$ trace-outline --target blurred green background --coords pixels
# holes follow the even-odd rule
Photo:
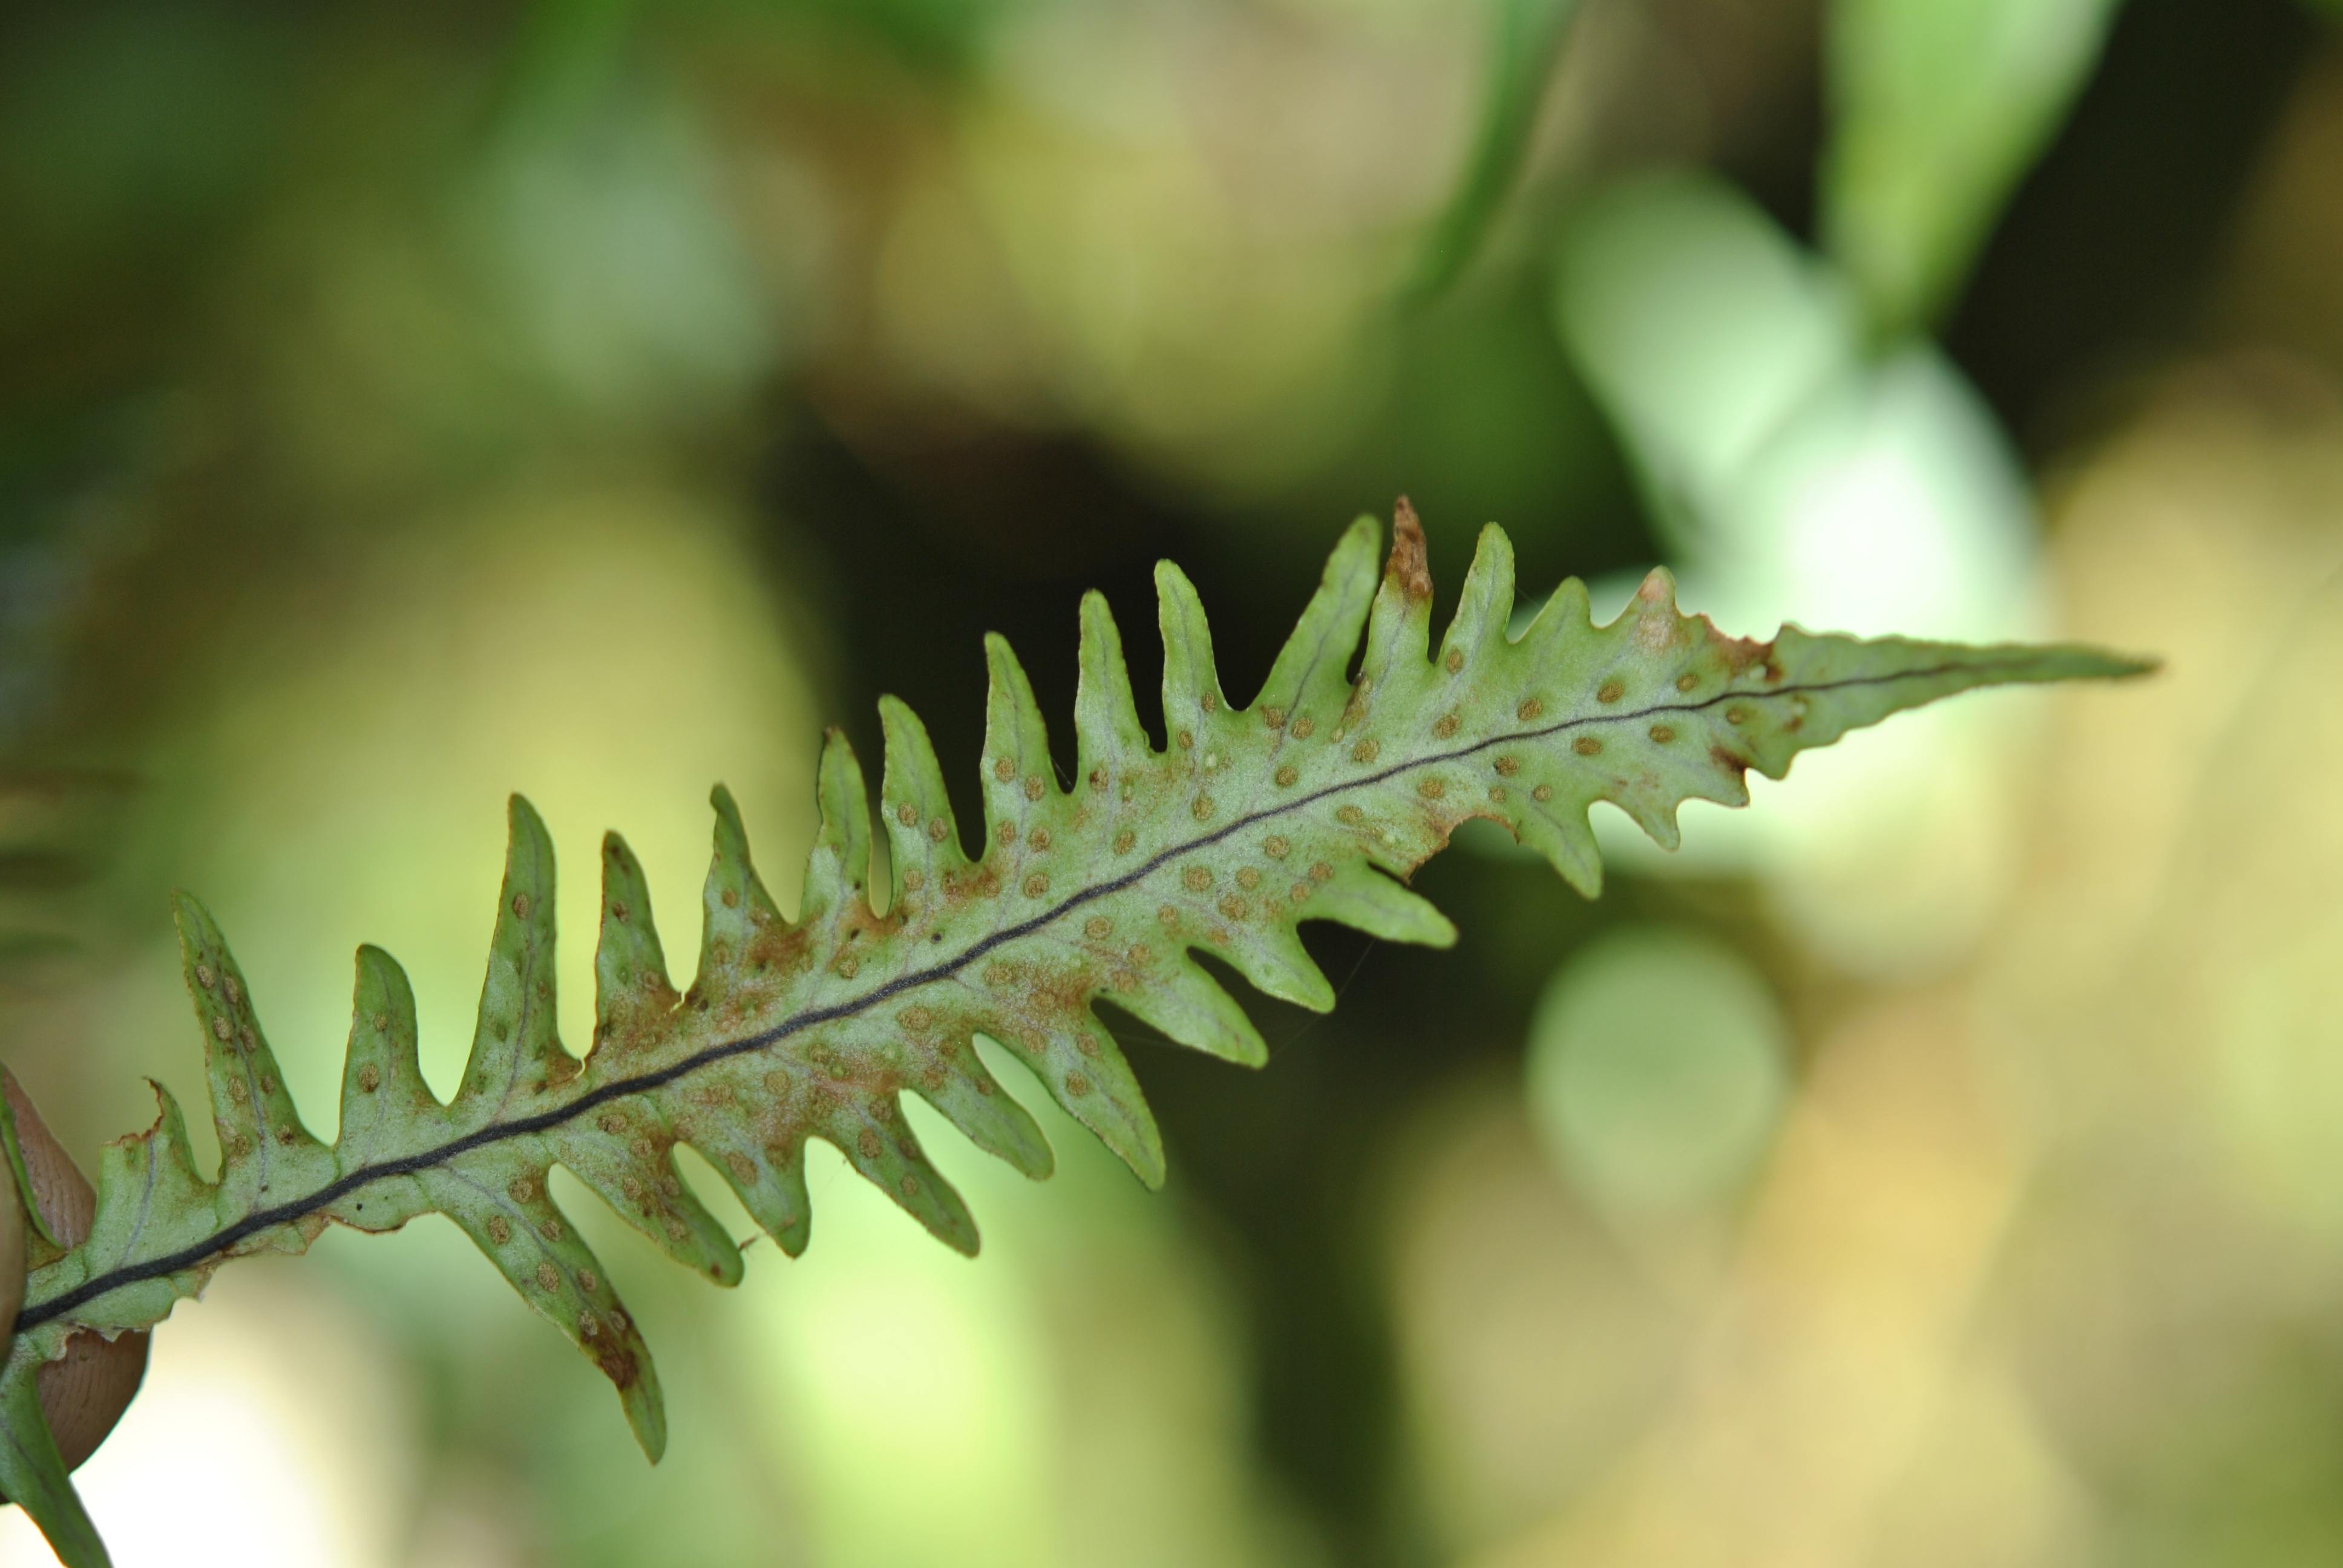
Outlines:
[[[83,1158],[151,1115],[140,1074],[197,1084],[165,895],[196,890],[230,931],[311,1125],[328,1126],[355,944],[383,943],[414,975],[433,1081],[450,1090],[481,975],[508,789],[536,800],[574,869],[606,826],[628,834],[669,911],[695,899],[720,778],[785,900],[811,829],[814,745],[832,720],[874,757],[880,692],[920,710],[973,812],[986,629],[1010,634],[1067,742],[1078,594],[1102,586],[1126,626],[1151,626],[1148,568],[1170,554],[1201,584],[1232,691],[1261,677],[1342,523],[1411,494],[1450,593],[1484,520],[1513,532],[1527,587],[1584,576],[1606,615],[1654,562],[1731,628],[2085,638],[2168,658],[2149,685],[1957,701],[1809,758],[1742,817],[1693,807],[1673,858],[1603,812],[1612,887],[1592,906],[1485,834],[1420,877],[1465,937],[1441,955],[1312,934],[1344,1001],[1324,1020],[1254,999],[1273,1060],[1255,1075],[1130,1039],[1172,1154],[1169,1191],[1151,1197],[1036,1095],[1061,1172],[1034,1188],[934,1124],[921,1131],[986,1227],[980,1261],[953,1257],[818,1150],[808,1257],[754,1248],[742,1290],[709,1291],[568,1193],[648,1331],[670,1392],[669,1459],[645,1467],[604,1387],[441,1221],[235,1267],[157,1332],[147,1390],[81,1483],[122,1563],[462,1568],[662,1564],[1722,1568],[2292,1568],[2343,1557],[2343,47],[2332,13],[2283,0],[553,0],[532,5],[87,0],[0,15],[0,1050]],[[588,1038],[589,952],[572,940],[566,1037]],[[0,1562],[50,1561],[10,1512]],[[593,892],[573,869],[561,917],[585,931]]]

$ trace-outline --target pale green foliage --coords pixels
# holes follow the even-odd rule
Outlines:
[[[1874,329],[1890,337],[1924,327],[1949,302],[2006,197],[2054,135],[2092,73],[2120,0],[1835,0],[1828,11],[1827,66],[1835,126],[1822,166],[1822,226],[1826,247],[1857,283]]]
[[[383,1231],[435,1211],[452,1216],[522,1295],[610,1377],[646,1452],[662,1451],[665,1419],[649,1354],[595,1258],[547,1191],[558,1163],[678,1261],[722,1284],[741,1278],[740,1251],[678,1175],[676,1146],[697,1148],[788,1253],[808,1244],[805,1142],[824,1139],[943,1241],[973,1253],[977,1226],[906,1125],[899,1097],[917,1093],[980,1147],[1038,1178],[1053,1163],[1039,1127],[976,1056],[980,1033],[1009,1048],[1057,1101],[1153,1185],[1165,1171],[1160,1135],[1121,1050],[1091,1010],[1104,1000],[1186,1045],[1246,1064],[1267,1055],[1245,1012],[1189,955],[1211,952],[1268,994],[1322,1011],[1335,994],[1296,936],[1302,920],[1332,920],[1387,940],[1445,945],[1453,927],[1400,881],[1471,817],[1500,821],[1591,897],[1602,877],[1587,808],[1610,800],[1669,846],[1685,799],[1745,803],[1745,769],[1779,778],[1796,752],[1912,706],[1976,685],[2125,674],[2139,666],[2086,650],[1864,641],[1785,630],[1771,644],[1732,639],[1674,609],[1671,580],[1656,571],[1620,618],[1594,628],[1583,586],[1567,581],[1517,641],[1506,635],[1515,591],[1505,535],[1486,529],[1454,618],[1435,648],[1421,530],[1403,505],[1389,565],[1378,574],[1373,520],[1352,528],[1255,701],[1239,709],[1222,693],[1202,605],[1176,567],[1159,568],[1167,744],[1158,750],[1141,725],[1105,600],[1081,606],[1075,779],[1061,783],[1030,684],[1005,643],[991,638],[981,849],[970,859],[922,726],[890,699],[880,810],[893,885],[872,900],[873,842],[863,773],[834,732],[820,763],[820,829],[795,921],[784,918],[752,868],[737,810],[720,788],[698,977],[680,997],[671,987],[639,867],[615,834],[604,841],[595,1040],[581,1060],[555,1034],[553,849],[536,812],[518,798],[474,1047],[455,1099],[441,1105],[418,1072],[413,996],[388,954],[361,949],[337,1144],[328,1148],[302,1127],[236,963],[208,914],[185,896],[176,910],[224,1165],[216,1181],[199,1172],[168,1091],[154,1128],[104,1151],[96,1224],[85,1242],[34,1272],[0,1397],[0,1479],[76,1563],[101,1560],[29,1396],[35,1372],[79,1330],[110,1334],[156,1323],[232,1255],[303,1250],[329,1222]]]

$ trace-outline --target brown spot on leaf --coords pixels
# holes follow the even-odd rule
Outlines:
[[[1222,914],[1232,920],[1240,920],[1244,918],[1248,907],[1244,900],[1233,892],[1221,899],[1219,909]]]
[[[1211,870],[1200,865],[1191,865],[1182,871],[1182,878],[1183,886],[1192,892],[1202,892],[1210,887],[1212,879]]]
[[[1552,786],[1541,783],[1533,789],[1533,799],[1540,802],[1551,801],[1554,793]]]
[[[1451,648],[1444,657],[1444,666],[1451,675],[1461,673],[1465,661],[1462,648]]]
[[[924,1006],[915,1005],[903,1010],[899,1016],[899,1020],[907,1030],[915,1033],[924,1032],[933,1022],[931,1011]]]
[[[199,984],[204,989],[208,990],[212,988],[216,980],[215,973],[207,964],[199,962],[196,967],[196,975]]]
[[[1738,779],[1743,778],[1750,763],[1722,745],[1711,746],[1709,757],[1719,768]]]
[[[1286,714],[1284,709],[1272,706],[1263,707],[1261,712],[1265,727],[1272,731],[1283,728],[1286,721]]]
[[[1331,865],[1323,861],[1319,861],[1312,865],[1309,870],[1309,876],[1315,882],[1323,883],[1331,881],[1334,875],[1334,871]]]
[[[536,1282],[539,1288],[549,1292],[558,1290],[560,1282],[558,1271],[550,1261],[538,1263],[535,1272]]]
[[[1112,844],[1112,851],[1118,855],[1128,853],[1135,844],[1135,834],[1127,829],[1117,834]]]
[[[514,1180],[508,1186],[508,1194],[515,1202],[523,1204],[532,1201],[538,1196],[538,1187],[533,1178],[523,1176]]]
[[[1523,700],[1517,709],[1517,719],[1523,722],[1532,721],[1542,716],[1544,709],[1541,699],[1534,697]]]
[[[1456,714],[1451,713],[1444,716],[1433,725],[1433,734],[1437,739],[1444,740],[1452,738],[1458,732],[1461,721]]]
[[[542,1224],[541,1232],[548,1241],[558,1242],[563,1237],[563,1227],[558,1218],[548,1218]]]
[[[528,896],[525,891],[514,895],[510,904],[515,917],[525,920],[528,918],[531,907]]]
[[[1027,897],[1036,899],[1043,898],[1048,893],[1049,882],[1046,875],[1037,872],[1027,877],[1022,883],[1022,890]]]
[[[486,1229],[493,1243],[501,1246],[509,1241],[511,1235],[510,1225],[502,1215],[492,1215],[488,1220]]]
[[[1314,719],[1305,714],[1293,720],[1291,729],[1292,735],[1296,739],[1306,739],[1314,732],[1315,726]]]
[[[1428,799],[1437,799],[1443,798],[1445,792],[1445,781],[1436,777],[1428,777],[1419,781],[1418,791],[1421,796]]]
[[[1211,794],[1200,794],[1192,803],[1192,813],[1198,821],[1207,820],[1213,815],[1216,809],[1216,802]]]
[[[1272,859],[1282,859],[1290,851],[1290,841],[1282,835],[1272,835],[1263,844],[1264,852]]]
[[[1111,922],[1102,916],[1093,916],[1085,922],[1084,930],[1087,937],[1093,940],[1102,940],[1111,934]]]
[[[1260,870],[1249,866],[1239,869],[1236,874],[1236,879],[1240,887],[1247,890],[1251,890],[1258,887],[1262,879]]]
[[[216,1017],[212,1022],[212,1032],[218,1040],[225,1042],[230,1039],[233,1031],[231,1024],[226,1017]]]
[[[929,820],[927,830],[928,836],[932,842],[941,844],[949,835],[949,826],[940,815]]]
[[[1518,771],[1520,766],[1518,759],[1509,755],[1502,755],[1494,759],[1493,769],[1500,776],[1512,777]]]
[[[1006,757],[997,758],[993,765],[993,772],[997,780],[1004,783],[1011,781],[1017,776],[1013,760]]]
[[[1348,825],[1356,826],[1363,821],[1364,814],[1363,809],[1355,805],[1344,805],[1337,809],[1336,815],[1339,820]]]
[[[1080,1072],[1073,1072],[1067,1075],[1064,1081],[1064,1087],[1069,1097],[1080,1098],[1088,1094],[1091,1086],[1087,1077]]]
[[[360,1067],[357,1076],[357,1081],[361,1091],[369,1093],[374,1092],[380,1085],[380,1072],[375,1065],[369,1063]]]
[[[1594,736],[1580,736],[1574,742],[1574,749],[1578,755],[1590,757],[1600,754],[1603,749],[1603,742]]]
[[[1722,654],[1731,673],[1737,675],[1753,666],[1772,667],[1774,659],[1774,646],[1772,642],[1761,642],[1752,639],[1717,637],[1713,641]]]
[[[1380,749],[1377,742],[1370,738],[1359,741],[1352,754],[1353,761],[1363,764],[1371,764],[1376,759]]]
[[[1046,787],[1043,780],[1039,776],[1030,776],[1025,779],[1023,785],[1023,792],[1029,801],[1038,801],[1042,799]]]
[[[753,1182],[757,1177],[754,1163],[745,1155],[737,1151],[727,1153],[725,1160],[726,1166],[735,1181],[744,1184]]]
[[[1489,800],[1493,803],[1503,804],[1506,799],[1506,792],[1504,787],[1498,785],[1489,787],[1487,793]]]
[[[1664,745],[1672,742],[1674,738],[1674,731],[1670,726],[1664,724],[1655,724],[1649,729],[1650,738],[1654,742]]]
[[[1298,770],[1292,764],[1279,767],[1274,775],[1274,781],[1280,788],[1290,787],[1298,779]]]

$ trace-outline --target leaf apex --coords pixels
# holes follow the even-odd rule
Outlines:
[[[191,936],[190,930],[216,937],[218,930],[217,924],[202,901],[194,893],[175,889],[171,896],[175,924],[184,942],[202,939]]]
[[[514,791],[508,798],[508,823],[516,837],[525,830],[532,839],[550,844],[550,837],[541,815],[525,795]]]
[[[1407,496],[1398,496],[1393,505],[1392,546],[1385,569],[1386,579],[1399,585],[1410,600],[1429,600],[1434,588],[1428,566],[1425,534],[1421,520]]]

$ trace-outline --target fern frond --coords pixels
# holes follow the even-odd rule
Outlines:
[[[1247,1015],[1191,955],[1209,952],[1270,995],[1323,1011],[1335,995],[1296,935],[1302,920],[1332,920],[1386,940],[1446,945],[1454,928],[1401,880],[1472,817],[1499,821],[1592,897],[1602,876],[1588,807],[1609,800],[1670,847],[1684,799],[1746,803],[1745,769],[1780,778],[1795,753],[1902,709],[1977,685],[2134,674],[2143,664],[2088,650],[1856,640],[1785,628],[1772,643],[1737,640],[1676,609],[1668,576],[1654,571],[1624,615],[1598,628],[1574,579],[1513,640],[1513,558],[1503,531],[1485,529],[1453,618],[1434,648],[1422,530],[1403,503],[1380,573],[1373,518],[1350,528],[1258,697],[1241,709],[1222,690],[1198,595],[1176,566],[1159,566],[1166,747],[1155,749],[1139,719],[1113,618],[1095,593],[1081,604],[1075,783],[1061,787],[1031,685],[1005,641],[990,638],[981,840],[972,857],[925,730],[908,707],[887,699],[880,809],[893,884],[874,898],[872,829],[861,766],[835,731],[819,766],[820,825],[795,921],[783,916],[756,871],[733,800],[719,788],[699,973],[680,995],[671,982],[639,865],[617,835],[605,839],[593,1043],[581,1060],[556,1034],[553,847],[536,812],[518,797],[474,1045],[455,1098],[442,1105],[418,1071],[414,1000],[400,967],[377,948],[360,949],[337,1144],[311,1136],[288,1096],[243,977],[209,914],[185,895],[176,908],[223,1160],[216,1181],[196,1169],[176,1101],[158,1084],[156,1125],[104,1151],[96,1224],[85,1241],[32,1275],[0,1397],[0,1422],[21,1422],[29,1379],[80,1332],[110,1335],[155,1324],[232,1256],[304,1250],[329,1222],[380,1232],[431,1211],[451,1216],[522,1296],[610,1378],[640,1444],[655,1461],[666,1442],[659,1384],[639,1332],[547,1184],[559,1164],[675,1260],[723,1285],[741,1278],[740,1252],[679,1176],[676,1147],[698,1149],[786,1252],[809,1242],[805,1144],[823,1139],[945,1243],[973,1253],[978,1227],[905,1122],[900,1097],[919,1095],[977,1144],[1035,1178],[1051,1171],[1049,1143],[975,1053],[979,1035],[1009,1048],[1061,1105],[1153,1186],[1165,1173],[1158,1128],[1095,1004],[1108,1001],[1184,1045],[1245,1064],[1268,1054]],[[32,1502],[44,1480],[0,1443],[0,1486]]]

